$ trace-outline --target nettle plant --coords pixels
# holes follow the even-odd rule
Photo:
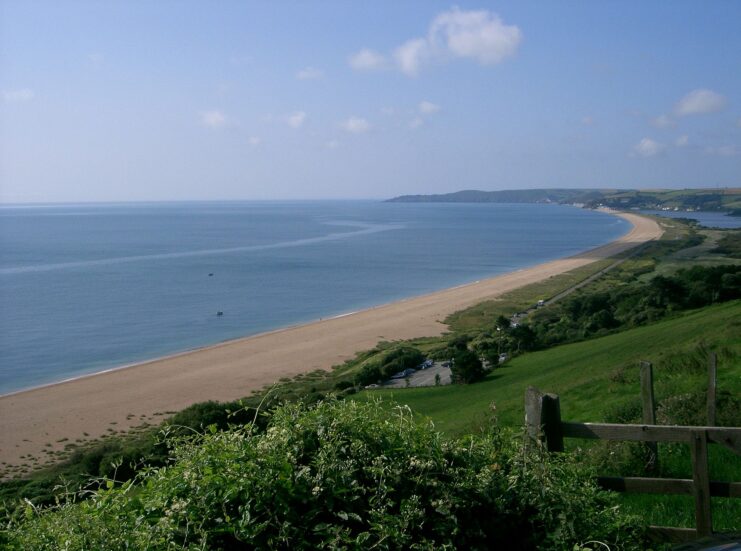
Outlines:
[[[120,486],[111,483],[81,501],[72,500],[47,509],[21,508],[4,532],[5,543],[12,549],[312,549],[316,548],[465,549],[567,549],[596,540],[625,548],[642,546],[637,520],[622,515],[609,495],[598,490],[582,467],[565,453],[553,458],[536,449],[523,450],[520,437],[495,431],[458,440],[444,439],[430,423],[420,423],[407,408],[375,403],[327,400],[309,407],[291,403],[276,409],[266,430],[257,432],[250,424],[220,432],[215,426],[200,435],[171,439],[172,462],[166,466],[142,471],[135,479]]]

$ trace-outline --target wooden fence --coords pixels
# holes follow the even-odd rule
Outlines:
[[[559,397],[554,394],[543,393],[531,386],[525,393],[526,426],[529,436],[544,445],[547,450],[559,452],[564,450],[563,438],[575,438],[643,442],[652,446],[654,460],[648,466],[653,469],[657,465],[656,442],[675,442],[690,445],[693,479],[680,479],[637,477],[598,477],[597,481],[604,488],[612,491],[663,494],[682,494],[694,496],[696,529],[650,526],[650,533],[659,540],[674,542],[684,542],[713,534],[710,497],[741,497],[741,482],[716,482],[710,480],[708,468],[707,444],[721,445],[741,456],[741,428],[702,426],[664,426],[655,424],[655,418],[649,423],[640,425],[626,424],[564,422],[561,418]],[[650,407],[653,410],[653,390],[650,394]],[[715,386],[712,385],[713,401],[712,410],[714,415],[714,396]],[[643,391],[645,405],[650,393]],[[715,361],[710,361],[714,379]],[[646,410],[644,406],[644,422],[646,419]],[[642,367],[643,372],[650,370]]]

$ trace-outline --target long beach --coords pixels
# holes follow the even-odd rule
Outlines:
[[[572,256],[495,277],[337,317],[230,341],[200,349],[0,397],[0,461],[12,465],[22,463],[21,456],[30,455],[40,457],[44,450],[62,449],[64,440],[74,441],[87,433],[89,438],[102,437],[113,424],[118,431],[141,424],[141,418],[150,418],[159,412],[180,410],[194,403],[209,400],[231,400],[243,397],[280,379],[319,369],[328,369],[353,357],[357,352],[373,347],[380,340],[396,340],[438,335],[448,329],[442,321],[452,313],[519,288],[617,254],[661,236],[662,230],[654,220],[634,214],[615,213],[633,224],[632,230],[622,238],[600,247]]]

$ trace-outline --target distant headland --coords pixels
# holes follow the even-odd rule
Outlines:
[[[642,190],[620,189],[572,189],[566,188],[507,190],[492,191],[466,190],[444,194],[422,195],[405,195],[389,199],[388,202],[421,203],[459,202],[474,203],[547,203],[570,204],[591,208],[606,207],[617,209],[645,209],[687,211],[720,211],[736,216],[741,216],[741,188],[673,189],[655,189]]]

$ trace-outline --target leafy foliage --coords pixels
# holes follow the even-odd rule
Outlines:
[[[392,348],[369,361],[365,364],[358,374],[356,380],[359,385],[366,385],[382,381],[388,379],[393,375],[408,368],[415,368],[425,360],[424,356],[415,346],[403,345]]]
[[[530,348],[544,348],[606,334],[618,329],[626,329],[657,321],[672,313],[741,298],[741,266],[734,265],[696,266],[680,270],[670,276],[658,275],[646,282],[635,281],[608,289],[577,293],[550,307],[533,313],[530,325],[517,327],[520,332],[529,330],[535,334],[535,340],[525,337],[524,342]],[[523,337],[509,329],[510,341]]]
[[[451,374],[454,381],[460,383],[466,384],[476,382],[483,379],[485,374],[482,363],[477,354],[467,349],[456,351],[451,368]]]
[[[588,481],[589,474],[567,455],[548,457],[537,449],[525,454],[514,438],[495,433],[454,441],[445,440],[430,426],[416,423],[409,409],[397,407],[392,413],[377,403],[324,401],[311,408],[296,404],[277,407],[266,432],[254,432],[251,424],[221,432],[214,427],[198,437],[178,437],[171,439],[173,464],[146,470],[120,488],[109,482],[82,503],[71,501],[46,509],[29,506],[16,514],[4,536],[10,549],[217,549],[272,548],[292,549],[381,547],[387,549],[489,548],[505,545],[508,549],[565,548],[593,539],[614,543],[641,542],[636,521],[621,514],[610,497]]]

